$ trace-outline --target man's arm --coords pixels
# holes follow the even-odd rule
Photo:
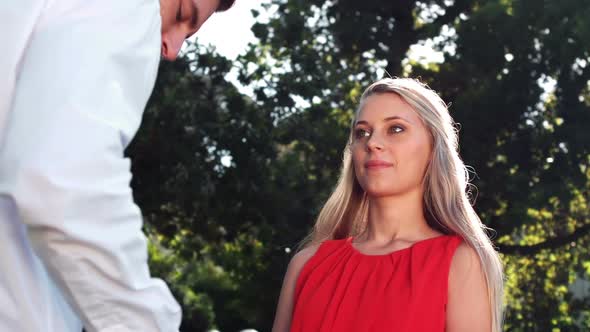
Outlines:
[[[87,331],[177,331],[180,323],[180,308],[163,282],[150,277],[147,261],[146,238],[141,231],[142,221],[140,211],[134,203],[129,185],[131,177],[129,160],[124,158],[123,151],[139,126],[143,109],[153,86],[159,60],[160,40],[159,4],[157,0],[114,0],[70,1],[49,1],[48,7],[37,23],[23,58],[0,158],[0,178],[17,205],[21,219],[26,224],[30,240],[49,271],[82,319]]]
[[[0,144],[1,144],[4,131],[4,126],[12,100],[12,96],[19,66],[19,62],[28,43],[36,22],[46,4],[46,0],[20,0],[18,1],[4,1],[0,2],[0,19],[2,31],[0,33],[0,45],[4,45],[0,61]]]

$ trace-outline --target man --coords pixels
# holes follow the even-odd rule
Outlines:
[[[142,221],[140,212],[132,199],[130,165],[122,153],[139,126],[143,109],[153,87],[160,55],[171,60],[175,58],[185,38],[195,33],[213,12],[228,9],[235,0],[99,0],[20,0],[0,2],[0,42],[3,46],[0,69],[0,332],[80,332],[83,326],[88,331],[128,332],[178,331],[181,318],[180,308],[163,282],[150,277],[147,261],[146,239],[141,231]]]

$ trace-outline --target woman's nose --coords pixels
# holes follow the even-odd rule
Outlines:
[[[374,150],[381,150],[383,147],[380,136],[373,133],[369,138],[367,142],[367,148],[369,151]]]

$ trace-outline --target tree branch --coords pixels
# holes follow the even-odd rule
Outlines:
[[[510,245],[498,244],[497,247],[500,252],[504,254],[523,255],[530,255],[535,254],[544,249],[554,249],[576,241],[582,237],[590,234],[590,222],[580,227],[570,234],[560,237],[554,237],[533,245]]]

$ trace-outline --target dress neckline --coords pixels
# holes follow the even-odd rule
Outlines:
[[[353,237],[346,238],[346,245],[352,250],[354,254],[364,257],[375,258],[394,256],[409,251],[417,245],[440,239],[441,238],[451,237],[455,235],[449,234],[444,234],[433,237],[417,241],[407,247],[395,250],[391,252],[383,254],[367,254],[362,252],[356,248],[353,244]]]

